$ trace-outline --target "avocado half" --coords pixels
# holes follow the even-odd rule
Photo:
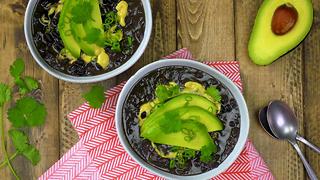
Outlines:
[[[311,0],[264,0],[260,8],[256,17],[254,25],[249,42],[248,48],[249,56],[254,63],[258,65],[266,65],[270,64],[280,57],[288,52],[298,45],[306,36],[310,30],[312,25],[313,19],[313,9]],[[286,33],[281,35],[277,35],[272,29],[273,17],[277,9],[282,6],[287,6],[287,5],[294,8],[297,13],[297,18],[295,23],[293,27]]]

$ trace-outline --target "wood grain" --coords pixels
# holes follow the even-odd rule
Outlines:
[[[13,1],[5,0],[1,0],[0,11],[0,52],[1,58],[0,63],[1,75],[0,73],[1,82],[7,82],[11,81],[8,70],[11,63],[18,57],[22,57],[26,63],[26,74],[40,80],[42,85],[43,102],[44,102],[48,110],[48,114],[45,126],[38,128],[34,128],[28,132],[31,142],[34,142],[42,155],[42,159],[38,165],[34,167],[26,160],[20,157],[13,161],[13,163],[20,177],[24,179],[35,179],[53,164],[59,156],[59,137],[58,132],[59,122],[57,118],[58,110],[58,81],[47,74],[38,66],[32,58],[26,44],[23,31],[23,23],[24,13],[26,6],[26,1],[18,0]],[[10,172],[6,169],[1,171],[0,179],[14,179]],[[9,144],[8,148],[10,152],[14,152],[14,148]],[[7,130],[9,127],[9,123],[7,122]],[[8,138],[6,142],[11,142]]]
[[[179,48],[186,47],[190,50],[196,59],[205,60],[240,60],[242,78],[244,86],[244,93],[249,109],[251,121],[250,126],[250,138],[277,179],[307,179],[302,163],[291,146],[286,142],[276,140],[268,136],[261,128],[257,120],[257,111],[273,99],[280,99],[288,103],[295,111],[299,120],[299,133],[320,146],[320,114],[319,110],[320,92],[319,58],[320,54],[320,0],[313,0],[315,10],[313,27],[309,35],[301,45],[269,66],[264,67],[256,66],[250,61],[247,51],[247,44],[256,14],[262,0],[251,1],[245,0],[151,0],[153,12],[153,31],[148,47],[140,60],[131,68],[117,77],[100,83],[107,89],[129,78],[138,70],[145,65],[161,58]],[[74,84],[56,80],[36,65],[27,49],[23,34],[23,17],[27,0],[0,0],[0,82],[10,82],[8,68],[16,57],[23,57],[27,63],[26,74],[41,80],[43,88],[43,99],[48,109],[49,114],[45,126],[28,132],[32,141],[36,143],[42,154],[42,160],[38,166],[32,167],[24,158],[17,158],[14,162],[15,167],[23,179],[35,179],[45,171],[78,141],[78,137],[66,115],[85,101],[80,96],[94,84]],[[300,144],[308,159],[320,178],[320,156]],[[0,179],[14,179],[9,170],[0,170]],[[14,150],[7,138],[9,150]],[[10,124],[6,121],[7,130]]]
[[[178,8],[177,10],[178,14],[177,18],[178,32],[178,48],[186,47],[191,51],[195,58],[203,60],[234,60],[235,56],[234,51],[235,53],[234,22],[234,8],[232,0],[225,0],[221,1],[215,0],[204,0],[200,1],[196,0],[177,0]]]
[[[303,94],[302,90],[303,84],[303,46],[299,47],[270,65],[265,67],[261,67],[253,64],[248,57],[247,43],[249,39],[251,29],[253,25],[256,13],[262,1],[253,1],[239,0],[235,1],[236,10],[235,8],[236,50],[236,58],[240,61],[242,78],[244,85],[244,93],[249,109],[251,122],[250,127],[250,137],[258,150],[261,154],[273,173],[276,179],[304,179],[304,170],[302,165],[295,152],[288,142],[278,141],[270,137],[263,131],[258,122],[257,115],[258,110],[267,104],[269,100],[279,99],[288,103],[295,111],[298,117],[300,128],[299,132],[303,135]]]
[[[313,1],[314,13],[314,21],[312,29],[304,43],[304,51],[305,57],[304,61],[305,65],[304,86],[304,122],[305,132],[306,138],[320,147],[320,113],[319,109],[320,105],[320,66],[319,62],[320,52],[320,0],[315,0],[317,1]],[[307,158],[316,172],[318,177],[320,178],[320,156],[313,151],[307,148],[306,151]]]

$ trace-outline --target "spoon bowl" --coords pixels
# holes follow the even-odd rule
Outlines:
[[[285,103],[281,101],[277,100],[270,102],[267,109],[267,120],[271,130],[273,133],[277,138],[282,139],[295,140],[296,138],[298,126],[297,120],[295,115],[289,106]]]

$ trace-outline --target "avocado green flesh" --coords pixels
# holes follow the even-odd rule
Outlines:
[[[206,129],[206,133],[207,132],[219,131],[223,129],[223,125],[222,123],[217,117],[210,113],[208,111],[196,106],[187,106],[185,107],[184,107],[172,110],[171,112],[175,112],[180,119],[185,121],[188,120],[193,120],[205,125]],[[164,113],[163,116],[158,116],[157,118],[147,119],[143,124],[141,128],[141,136],[146,136],[146,134],[153,133],[153,129],[155,128],[160,130],[159,121],[161,121],[161,119],[166,118]]]
[[[266,65],[270,64],[283,55],[298,45],[306,36],[310,30],[312,25],[313,19],[313,9],[311,0],[264,0],[258,12],[249,42],[248,49],[250,58],[255,64],[260,65]],[[277,35],[272,32],[271,24],[273,15],[276,9],[280,6],[287,3],[291,4],[298,12],[298,19],[294,27],[290,31],[283,35]]]
[[[79,59],[81,50],[86,54],[90,56],[95,56],[97,49],[101,48],[95,43],[89,43],[83,40],[87,35],[87,34],[92,28],[96,28],[103,32],[103,27],[100,9],[99,6],[99,2],[96,0],[90,0],[89,2],[92,4],[93,8],[91,15],[92,20],[89,21],[84,24],[80,24],[74,23],[69,20],[72,15],[71,14],[72,4],[76,4],[77,2],[73,0],[66,0],[65,3],[64,8],[67,8],[62,10],[61,15],[59,21],[60,27],[64,28],[59,28],[59,32],[61,36],[65,46],[71,53],[71,54]],[[66,17],[63,17],[63,14],[67,14],[69,19],[66,24]],[[100,37],[103,39],[103,36]],[[100,44],[102,43],[97,43]]]
[[[77,2],[74,0],[66,0],[65,2],[64,0],[64,5],[61,12],[58,25],[58,30],[61,38],[64,44],[65,48],[69,50],[72,55],[76,58],[79,58],[80,56],[81,49],[77,42],[72,35],[71,30],[72,29],[69,20],[72,15],[70,13],[70,8],[71,10],[73,8],[72,4],[73,5]]]
[[[96,51],[98,47],[94,44],[90,44],[82,39],[86,37],[86,33],[84,29],[82,24],[71,23],[72,33],[75,38],[81,49],[86,54],[90,56],[95,56],[95,51]]]
[[[213,142],[210,136],[207,132],[205,126],[196,122],[192,120],[188,120],[183,122],[182,127],[193,131],[195,135],[193,139],[189,140],[186,140],[186,135],[180,131],[181,132],[171,133],[163,133],[162,131],[158,131],[155,127],[154,130],[158,132],[156,133],[151,133],[148,135],[144,137],[155,143],[163,144],[188,148],[196,150],[200,150],[203,146],[209,145],[214,147],[216,152],[217,147],[216,146]]]
[[[161,116],[166,112],[168,112],[172,110],[188,106],[196,106],[205,110],[212,112],[213,115],[216,115],[216,106],[212,102],[205,98],[201,96],[193,94],[189,94],[185,93],[187,94],[182,94],[178,96],[173,98],[167,102],[161,107],[160,107],[153,112],[144,122],[142,128],[142,132],[146,126],[147,127],[149,123],[160,116]]]

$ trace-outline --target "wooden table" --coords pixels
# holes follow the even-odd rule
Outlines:
[[[109,88],[126,79],[143,66],[165,55],[183,47],[187,47],[197,59],[214,61],[221,60],[238,60],[241,65],[241,73],[244,86],[244,94],[250,111],[250,138],[262,156],[277,179],[306,179],[306,173],[301,162],[293,148],[287,142],[277,141],[268,136],[260,127],[257,120],[257,111],[269,101],[275,99],[280,99],[289,103],[296,113],[299,119],[299,132],[313,142],[320,146],[320,58],[320,0],[313,0],[315,12],[313,27],[307,38],[294,50],[269,66],[259,67],[253,64],[248,58],[247,47],[249,36],[261,0],[152,0],[154,24],[153,33],[148,47],[140,61],[129,70],[115,78],[99,83]],[[9,66],[16,57],[23,57],[27,63],[26,68],[26,74],[41,80],[43,84],[44,100],[49,112],[46,124],[42,127],[29,132],[32,141],[36,143],[41,152],[42,158],[41,162],[35,167],[21,157],[17,158],[13,163],[19,175],[25,179],[34,179],[40,175],[58,160],[78,139],[66,116],[66,115],[85,101],[80,97],[82,93],[88,90],[91,85],[78,85],[57,80],[44,71],[36,64],[27,48],[23,32],[23,21],[27,0],[0,0],[0,82],[9,82]],[[301,145],[307,158],[320,178],[320,156]],[[9,179],[13,177],[8,169],[0,171],[0,179]],[[11,152],[13,148],[9,142],[8,148]],[[8,129],[9,123],[5,122]]]

